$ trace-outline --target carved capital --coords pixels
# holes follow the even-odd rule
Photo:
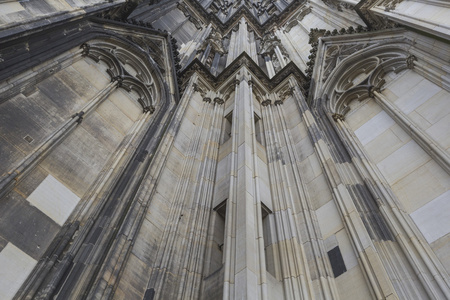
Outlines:
[[[220,105],[224,104],[224,100],[218,97],[217,97],[215,98],[214,99],[214,103],[218,103],[216,104]]]
[[[202,97],[205,96],[206,92],[205,91],[205,87],[204,87],[199,84],[195,83],[194,82],[193,87],[194,92],[199,92]]]
[[[277,100],[273,103],[276,105],[282,105],[283,103],[283,101],[281,100]]]
[[[260,103],[264,106],[267,106],[271,104],[271,100],[268,99],[263,101]]]
[[[82,56],[87,56],[89,53],[90,49],[90,45],[86,43],[83,43],[80,47],[82,50]]]
[[[339,120],[344,121],[345,119],[345,118],[342,114],[338,114],[336,113],[332,115],[333,120],[336,122]]]
[[[380,87],[374,86],[370,86],[368,89],[368,94],[370,98],[374,98],[375,94],[374,96],[374,92],[378,92],[382,91],[380,89]]]
[[[144,106],[143,111],[144,113],[149,112],[151,113],[149,114],[153,114],[155,110],[154,106],[152,105],[150,105],[145,107]]]
[[[76,113],[71,117],[73,118],[78,117],[78,120],[76,122],[77,124],[81,124],[83,120],[83,117],[85,113],[84,111],[79,111],[81,112]]]
[[[202,99],[204,100],[202,101],[209,103],[211,102],[211,98],[207,97],[206,97]]]
[[[406,59],[407,68],[409,69],[413,69],[414,67],[414,61],[417,61],[417,58],[413,55],[409,55]]]
[[[119,75],[117,76],[115,76],[111,78],[111,82],[116,82],[117,80],[118,84],[118,87],[121,87],[123,82],[123,77]]]

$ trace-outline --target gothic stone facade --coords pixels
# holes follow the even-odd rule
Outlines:
[[[56,0],[28,1],[0,0],[0,299],[450,299],[450,3],[446,0],[247,0],[235,1],[213,0],[143,1]]]

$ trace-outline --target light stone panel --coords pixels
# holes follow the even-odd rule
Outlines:
[[[415,85],[411,87],[406,91],[400,95],[396,93],[399,98],[394,101],[395,105],[403,112],[407,115],[423,104],[428,100],[441,91],[441,88],[427,80],[421,77],[419,77],[423,79]],[[419,76],[421,75],[412,75],[414,72],[410,72],[401,77],[408,78],[412,76]],[[399,81],[394,81],[395,85],[396,86],[400,85]]]
[[[424,78],[417,73],[411,70],[407,70],[407,71],[402,73],[394,80],[393,80],[385,86],[386,89],[382,93],[389,97],[389,93],[392,93],[398,97],[401,97],[407,93],[421,82]]]
[[[450,93],[444,90],[442,90],[436,94],[423,104],[415,110],[416,112],[422,116],[426,120],[431,124],[434,124],[444,117],[450,114],[450,102],[449,104],[450,97]]]
[[[447,115],[441,119],[435,124],[426,130],[426,133],[428,133],[432,139],[436,141],[446,149],[448,150],[450,147],[450,114],[448,115]]]
[[[315,177],[312,181],[307,184],[307,187],[311,198],[312,208],[316,209],[320,207],[332,199],[332,195],[328,187],[328,184],[324,174],[322,172],[319,176]],[[328,188],[323,188],[326,187]]]
[[[389,183],[392,184],[396,183],[399,180],[412,172],[416,169],[431,159],[415,141],[410,141],[387,157],[379,163],[377,165]]]
[[[409,213],[413,212],[438,196],[450,189],[450,177],[437,163],[431,160],[425,164],[418,168],[413,172],[403,178],[393,185],[393,188],[397,196],[403,204],[403,208]]]
[[[390,128],[384,132],[367,144],[366,143],[365,148],[370,156],[373,162],[377,163],[381,161],[396,150],[403,146],[404,143]],[[398,126],[397,124],[393,126]],[[383,145],[382,147],[379,145]]]
[[[62,183],[51,175],[48,175],[34,191],[29,195],[27,199],[32,205],[36,207],[48,216],[58,224],[62,226],[78,203],[80,198]]]
[[[336,278],[336,284],[340,299],[352,300],[373,299],[365,280],[365,276],[361,270],[360,266],[356,266]]]
[[[351,108],[350,112],[346,114],[346,121],[349,125],[349,126],[355,130],[363,125],[369,120],[383,110],[373,99],[367,99],[360,101],[354,101],[350,103],[350,108]]]
[[[366,145],[388,129],[390,127],[396,123],[385,111],[381,111],[356,130],[355,129],[355,134],[363,145]]]
[[[323,239],[327,238],[338,231],[343,228],[343,224],[340,216],[336,206],[333,200],[327,203],[316,210],[316,214],[317,218],[321,231]]]
[[[428,203],[422,207],[410,214],[417,226],[424,236],[428,243],[431,243],[444,236],[450,232],[450,189],[438,197]]]
[[[5,3],[1,3],[0,6],[0,15],[4,15],[21,11],[25,9],[19,2],[9,2]]]
[[[5,300],[13,299],[15,294],[36,265],[37,261],[32,258],[11,243],[8,243],[0,253],[0,299]]]
[[[358,259],[355,254],[354,249],[346,231],[343,227],[339,232],[336,233],[336,238],[347,270],[349,270],[357,266],[358,264]]]

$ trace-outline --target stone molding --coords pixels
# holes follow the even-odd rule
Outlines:
[[[186,82],[191,76],[195,72],[199,73],[209,85],[216,89],[222,84],[239,69],[243,66],[247,67],[263,85],[272,90],[274,89],[290,75],[292,75],[302,84],[306,82],[306,77],[294,63],[290,62],[273,77],[269,78],[264,72],[253,60],[247,53],[244,52],[239,56],[217,76],[212,75],[208,69],[196,58],[187,66],[183,70],[180,75],[183,81]]]

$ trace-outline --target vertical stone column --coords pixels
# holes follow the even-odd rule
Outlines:
[[[236,47],[237,51],[236,52],[236,56],[238,56],[243,52],[247,52],[245,53],[250,54],[249,50],[248,35],[247,25],[246,21],[244,17],[243,16],[240,20],[238,34],[237,42]]]
[[[279,250],[281,262],[281,266],[280,271],[283,282],[286,299],[310,299],[313,297],[312,288],[310,284],[311,280],[307,264],[305,252],[302,246],[299,233],[297,229],[297,223],[294,212],[294,196],[289,181],[288,168],[282,150],[282,142],[280,138],[281,125],[281,121],[278,116],[277,109],[270,105],[271,100],[264,100],[262,110],[266,140],[266,146],[268,157],[268,162],[272,193],[272,202],[275,219],[276,237],[276,246]],[[275,101],[277,106],[283,103],[279,100]]]
[[[422,149],[426,152],[450,175],[450,157],[448,153],[438,144],[424,131],[415,125],[413,121],[390,101],[384,97],[385,96],[378,91],[373,88],[370,93],[378,104],[407,132],[411,134],[410,135],[415,142],[422,147]]]
[[[204,258],[207,239],[209,221],[212,210],[212,203],[214,187],[214,182],[216,171],[222,120],[224,105],[223,99],[216,97],[213,102],[209,99],[208,103],[211,103],[212,115],[211,127],[209,131],[205,149],[198,176],[198,181],[193,198],[194,200],[189,218],[189,228],[188,235],[183,244],[186,248],[182,261],[182,268],[180,273],[181,281],[178,293],[178,299],[198,299],[204,266],[205,259]]]
[[[254,134],[253,115],[251,89],[249,83],[250,77],[245,69],[242,69],[236,80],[235,99],[233,114],[232,135],[232,148],[229,198],[227,203],[226,224],[225,255],[225,277],[223,299],[255,299],[266,297],[266,293],[262,285],[260,274],[261,270],[260,257],[264,253],[264,249],[258,249],[262,246],[258,243],[258,225],[260,216],[257,212],[257,202],[255,190],[254,169],[254,158],[252,154],[254,146]]]
[[[296,183],[295,187],[300,197],[299,201],[301,205],[301,214],[303,217],[304,222],[303,223],[307,233],[307,239],[300,242],[304,243],[310,243],[312,253],[313,264],[312,264],[315,271],[310,273],[317,274],[317,278],[311,278],[311,280],[317,279],[319,282],[321,296],[326,299],[337,299],[339,298],[334,278],[332,274],[331,267],[328,260],[326,259],[327,255],[323,243],[321,232],[314,212],[312,206],[309,194],[306,186],[302,177],[302,172],[299,166],[300,162],[299,155],[295,146],[291,133],[286,124],[285,112],[282,105],[277,105],[276,108],[282,129],[282,136],[281,138],[285,140],[288,158],[291,162],[294,178]]]
[[[332,156],[324,140],[314,117],[309,109],[297,83],[292,81],[290,82],[293,89],[293,93],[313,144],[324,170],[338,208],[343,218],[343,222],[357,252],[359,257],[360,264],[363,270],[376,299],[398,299],[398,296],[392,284],[366,228],[365,228],[358,211],[346,186],[344,181],[346,175],[339,169]]]
[[[155,298],[167,297],[169,295],[174,298],[178,298],[182,296],[178,294],[178,291],[172,290],[168,291],[167,289],[173,289],[175,285],[166,285],[167,282],[173,282],[173,279],[182,267],[181,264],[174,267],[172,263],[174,259],[180,259],[180,252],[177,246],[183,243],[179,238],[185,234],[188,229],[182,226],[181,216],[186,213],[185,206],[191,204],[185,200],[191,198],[186,196],[192,182],[191,178],[194,171],[198,155],[202,148],[201,140],[210,125],[208,117],[211,113],[212,108],[210,102],[211,98],[204,98],[201,107],[198,117],[197,128],[189,141],[189,145],[182,165],[180,166],[181,170],[178,180],[174,185],[175,192],[167,219],[167,225],[164,230],[161,245],[159,245],[155,261],[148,285],[148,289],[154,289],[156,292]],[[189,103],[190,98],[182,98]]]
[[[398,206],[399,201],[395,199],[395,195],[376,166],[371,162],[363,147],[355,136],[341,114],[332,116],[338,125],[338,129],[342,132],[358,156],[354,161],[356,165],[376,196],[380,207],[380,211],[394,233],[399,244],[417,275],[429,297],[432,299],[446,299],[450,298],[450,279],[447,273],[427,243],[418,237],[420,235],[419,231],[409,216],[401,209]]]

